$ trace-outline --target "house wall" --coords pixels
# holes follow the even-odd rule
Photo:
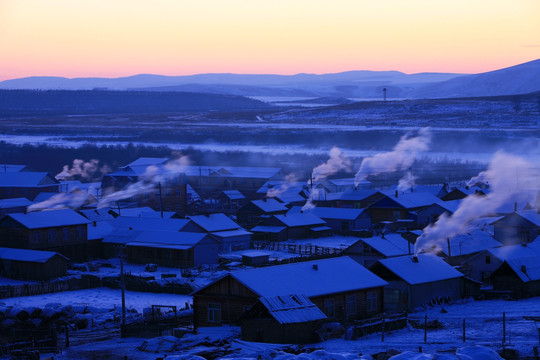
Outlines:
[[[288,344],[304,344],[317,342],[321,340],[315,332],[321,327],[321,322],[317,321],[289,324],[279,324],[274,318],[262,318],[260,319],[246,319],[242,321],[241,330],[241,336],[244,341]]]
[[[218,256],[219,248],[219,244],[215,241],[206,237],[199,242],[199,243],[194,246],[194,254],[193,252],[194,260],[194,265],[213,264],[217,264],[219,261]]]
[[[416,221],[418,226],[423,227],[427,226],[429,224],[433,223],[437,221],[438,217],[444,213],[448,213],[447,210],[439,206],[430,206],[426,208],[418,211]]]
[[[471,258],[461,265],[465,268],[464,269],[465,275],[475,280],[488,284],[490,283],[490,276],[496,269],[502,265],[503,261],[489,254],[481,253],[473,258]],[[486,256],[489,256],[489,265],[486,260]]]
[[[383,306],[383,287],[379,287],[377,288],[367,289],[320,296],[309,298],[320,310],[324,312],[330,321],[336,321],[344,323],[354,320],[369,317],[382,312]],[[353,295],[356,297],[356,311],[351,313],[347,313],[346,306],[347,297]],[[377,297],[376,300],[376,305],[373,309],[368,309],[368,293],[372,292],[375,292]],[[325,310],[325,300],[332,299],[334,303],[334,315]]]
[[[385,258],[384,256],[369,246],[364,243],[364,242],[360,240],[352,245],[343,252],[343,254],[349,256],[360,264],[367,268],[376,262],[377,260]],[[371,250],[367,252],[366,250]]]
[[[400,219],[409,219],[409,213],[407,209],[399,208],[368,208],[371,215],[371,219],[372,223],[378,223],[384,221],[392,221]]]
[[[42,281],[54,279],[66,275],[67,265],[67,260],[57,255],[45,262],[20,261],[6,260],[0,260],[0,273],[5,276],[13,279],[26,280],[35,280]]]
[[[226,237],[217,237],[220,241],[220,247],[219,251],[233,251],[240,250],[249,249],[251,241],[251,235],[247,234],[246,235],[242,235]]]
[[[494,238],[499,241],[505,245],[511,245],[524,243],[528,243],[534,240],[540,233],[540,227],[535,226],[528,222],[522,221],[518,223],[514,224],[507,224],[503,222],[499,221],[494,224]]]
[[[195,265],[194,258],[193,249],[185,250],[169,249],[149,247],[135,246],[126,245],[126,250],[128,262],[142,264],[153,263],[162,266],[181,268],[190,268]]]

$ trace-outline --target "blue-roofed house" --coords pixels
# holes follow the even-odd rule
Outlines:
[[[233,213],[248,202],[248,200],[240,191],[236,190],[225,190],[218,196],[218,200],[224,212]]]
[[[199,227],[199,231],[208,233],[215,237],[220,242],[220,251],[233,251],[247,249],[250,247],[251,237],[251,232],[247,231],[226,215],[222,213],[217,213],[213,214],[195,215],[187,217]]]
[[[495,239],[506,245],[532,242],[540,233],[540,214],[534,210],[528,210],[526,211],[522,211],[514,212],[501,218],[493,223]]]
[[[412,213],[436,203],[441,203],[442,201],[434,195],[428,192],[417,192],[398,194],[397,192],[393,195],[386,195],[381,199],[369,206],[369,210],[373,224],[380,223],[386,221],[393,221],[405,219],[412,219],[415,217]]]
[[[462,298],[464,294],[463,274],[448,264],[441,258],[433,254],[421,254],[416,257],[408,256],[393,257],[379,260],[368,269],[389,283],[384,292],[384,300],[385,310],[391,312],[411,311],[424,305],[438,304],[449,300],[453,301]]]
[[[215,281],[193,293],[194,315],[195,326],[218,326],[224,323],[237,323],[244,311],[256,303],[259,298],[264,297],[285,296],[297,293],[305,295],[332,321],[344,321],[372,316],[379,313],[382,309],[382,296],[383,288],[387,283],[347,256],[328,259],[257,268],[253,269],[235,271]]]
[[[25,198],[12,198],[10,199],[0,199],[0,218],[9,213],[22,213],[26,211],[28,206],[29,206],[33,203],[31,201]]]
[[[31,172],[23,171],[21,172],[0,172],[0,199],[17,198],[23,197],[32,200],[41,192],[60,192],[60,183],[54,178],[46,172]]]
[[[497,292],[505,292],[515,299],[532,297],[540,295],[540,255],[533,255],[525,257],[515,257],[507,258],[491,275],[490,279],[493,286],[493,290]]]
[[[260,200],[254,200],[248,203],[238,210],[236,214],[238,223],[243,226],[249,229],[260,223],[263,218],[268,218],[273,215],[281,214],[285,214],[289,209],[284,205],[278,201],[272,198],[264,198]]]
[[[416,223],[418,227],[423,228],[430,224],[435,223],[442,214],[446,214],[448,216],[452,215],[458,208],[462,200],[454,200],[452,201],[441,201],[427,206],[417,211],[412,214],[416,219]]]
[[[322,197],[317,199],[317,206],[361,209],[366,208],[375,202],[383,198],[384,194],[379,191],[372,189],[350,189],[343,192],[333,193],[325,193]]]
[[[258,227],[263,226],[269,226],[275,228],[285,227],[285,230],[279,232],[280,236],[277,241],[283,241],[291,239],[302,239],[312,237],[316,237],[329,235],[331,233],[331,229],[324,220],[314,214],[306,212],[293,212],[285,214],[274,215],[269,218],[263,219]]]
[[[54,251],[72,259],[83,260],[87,255],[86,249],[87,243],[87,226],[89,222],[86,218],[74,211],[69,209],[57,210],[24,213],[17,213],[9,214],[0,220],[0,246],[13,248]]]
[[[319,217],[326,222],[328,227],[332,229],[334,233],[346,234],[359,231],[367,230],[371,229],[371,221],[370,214],[365,209],[343,208],[315,207],[304,211],[307,213],[311,213]],[[288,214],[301,212],[302,207],[292,207]]]
[[[241,316],[241,338],[245,341],[276,343],[299,344],[306,344],[321,341],[321,337],[316,332],[320,329],[327,317],[306,295],[298,294],[292,294],[278,296],[262,297]]]
[[[370,237],[363,237],[343,251],[343,255],[347,255],[365,267],[369,267],[378,260],[382,259],[410,254],[414,251],[414,244],[411,243],[398,233],[391,233]]]

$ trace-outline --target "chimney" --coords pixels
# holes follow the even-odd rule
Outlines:
[[[395,196],[397,199],[398,195],[398,190],[396,190],[395,192]]]
[[[419,261],[418,262],[418,257],[417,256],[413,256],[412,259],[412,260],[414,263],[418,263]]]
[[[448,253],[448,257],[451,257],[451,250],[450,241],[449,237],[447,237],[447,241]]]
[[[97,225],[97,221],[93,221],[93,226],[96,227]]]
[[[527,274],[527,269],[525,265],[521,265],[521,271],[525,274]]]
[[[267,201],[267,197],[264,197],[263,200],[265,203]]]
[[[517,202],[514,202],[514,212],[517,212]]]
[[[318,264],[313,264],[312,266],[313,270],[316,270],[317,272],[318,268]]]

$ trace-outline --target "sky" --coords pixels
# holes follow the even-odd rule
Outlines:
[[[200,73],[265,73],[284,74],[307,73],[329,73],[353,70],[398,70],[406,73],[437,72],[478,73],[514,65],[540,58],[540,0],[534,0],[303,0],[34,0],[0,0],[0,80],[31,76],[95,77],[118,77],[144,73],[171,75],[186,75]]]

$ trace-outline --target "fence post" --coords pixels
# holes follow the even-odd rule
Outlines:
[[[427,343],[427,314],[425,314],[424,325],[424,343]]]
[[[464,317],[463,322],[463,343],[467,342],[466,341],[466,320]]]
[[[505,345],[506,337],[506,325],[505,312],[503,312],[503,336],[502,343],[503,347]]]
[[[385,315],[383,312],[382,317],[382,322],[381,329],[382,333],[381,342],[384,342],[385,332]]]

